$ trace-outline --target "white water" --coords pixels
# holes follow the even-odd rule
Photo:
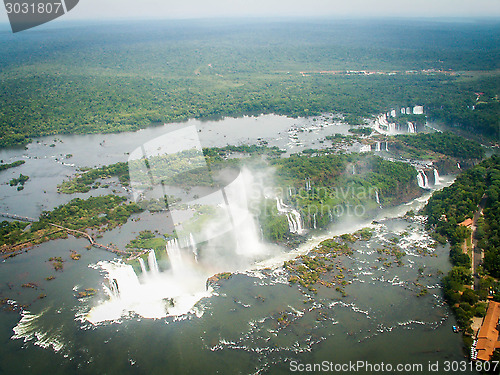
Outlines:
[[[198,252],[197,248],[196,243],[192,234],[193,233],[190,233],[189,238],[189,246],[191,250],[193,253],[195,261],[198,262]]]
[[[155,252],[152,248],[149,252],[148,257],[148,265],[151,273],[153,274],[157,274],[159,273],[159,269],[156,257]]]
[[[217,272],[247,269],[258,260],[268,256],[269,246],[262,242],[255,220],[249,209],[251,194],[250,188],[255,185],[254,177],[244,169],[236,179],[224,188],[226,198],[230,204],[217,206],[216,214],[207,221],[200,233],[188,234],[179,240],[175,239],[168,241],[165,249],[169,262],[169,267],[160,269],[154,249],[149,251],[148,260],[149,272],[143,262],[140,273],[136,274],[132,266],[121,262],[101,262],[97,265],[105,272],[106,281],[103,288],[108,296],[108,300],[102,301],[88,313],[86,319],[95,324],[106,321],[116,321],[125,316],[136,314],[146,318],[157,318],[182,315],[194,310],[197,302],[202,298],[211,295],[211,290],[206,290],[206,280]],[[299,234],[303,231],[300,215],[296,210],[285,206],[292,230]],[[202,258],[198,263],[198,243],[203,243]]]
[[[184,268],[184,264],[177,239],[172,239],[167,242],[166,247],[166,252],[168,256],[170,264],[171,269],[173,274],[179,274]]]
[[[425,189],[429,188],[429,183],[427,175],[426,175],[425,171],[421,170],[420,169],[418,176],[417,174],[417,178],[418,186]]]
[[[36,345],[44,349],[51,348],[56,352],[61,351],[65,345],[62,338],[61,327],[56,326],[49,330],[41,328],[38,322],[48,310],[46,309],[39,314],[34,314],[27,310],[23,310],[21,319],[13,329],[14,334],[10,339],[22,339],[26,342],[31,341]]]
[[[416,130],[414,124],[412,122],[408,122],[408,133],[416,133]]]
[[[210,275],[191,264],[186,264],[178,260],[174,262],[176,269],[171,269],[165,272],[155,271],[156,259],[155,254],[152,250],[148,256],[151,261],[152,269],[141,280],[136,274],[132,266],[119,262],[99,262],[98,266],[106,272],[106,278],[110,287],[103,287],[109,299],[100,303],[91,309],[85,318],[92,323],[96,324],[108,321],[116,321],[131,314],[137,314],[145,318],[151,318],[155,319],[170,316],[184,315],[191,311],[197,302],[202,298],[211,295],[211,290],[206,290],[206,280]]]
[[[379,190],[375,190],[375,199],[377,204],[381,207],[380,205],[380,201],[378,191]]]
[[[276,197],[277,209],[279,213],[286,215],[288,221],[289,229],[291,233],[302,234],[303,232],[302,221],[300,213],[296,210],[286,205],[282,202],[281,198]]]
[[[139,258],[139,262],[141,269],[141,270],[143,274],[147,274],[147,272],[145,264],[143,259],[141,258]]]
[[[322,234],[311,238],[297,248],[290,251],[257,263],[254,267],[254,271],[268,268],[275,269],[282,266],[285,261],[292,260],[302,255],[307,254],[321,242],[332,237],[355,232],[366,227],[375,228],[373,221],[381,221],[386,219],[402,217],[410,210],[416,212],[423,208],[431,196],[434,191],[449,186],[454,182],[454,178],[443,178],[442,185],[437,188],[431,188],[420,197],[415,199],[411,202],[394,207],[381,209],[376,216],[366,219],[362,219],[354,217],[348,217],[341,224],[337,223],[332,225],[326,234]]]
[[[434,184],[436,185],[440,185],[440,177],[437,169],[435,167],[433,171],[434,173]]]

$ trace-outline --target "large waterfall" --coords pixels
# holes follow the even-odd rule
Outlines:
[[[281,198],[276,197],[276,201],[277,207],[278,212],[286,215],[288,221],[289,229],[291,233],[301,234],[303,233],[303,229],[301,216],[299,212],[291,207],[288,206],[283,203]]]
[[[155,250],[150,250],[147,257],[148,271],[143,259],[139,257],[140,271],[135,271],[132,265],[119,262],[100,262],[99,266],[107,273],[106,278],[108,282],[102,287],[108,295],[110,299],[94,307],[87,316],[87,320],[95,324],[100,322],[119,319],[125,315],[135,313],[146,318],[160,318],[171,315],[182,315],[188,313],[200,299],[211,294],[211,290],[206,289],[206,280],[211,274],[196,266],[196,265],[188,248],[187,255],[182,254],[185,250],[180,248],[177,240],[171,240],[167,243],[166,250],[171,266],[163,272],[158,266]]]
[[[415,125],[411,122],[408,122],[408,133],[416,133]]]

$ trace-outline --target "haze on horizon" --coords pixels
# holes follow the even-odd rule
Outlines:
[[[300,0],[214,0],[210,1],[202,0],[167,1],[163,0],[108,0],[104,2],[100,0],[80,0],[79,4],[65,16],[58,19],[67,21],[74,20],[131,19],[177,19],[227,17],[422,17],[457,18],[500,17],[500,0],[404,0],[311,0],[307,2]],[[7,14],[5,10],[0,15],[0,22],[7,22]]]

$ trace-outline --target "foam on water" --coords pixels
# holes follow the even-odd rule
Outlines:
[[[35,345],[46,349],[51,348],[56,352],[60,352],[65,346],[62,338],[61,327],[57,327],[50,330],[44,328],[42,329],[39,323],[40,318],[46,313],[48,309],[44,309],[40,314],[34,314],[27,310],[23,310],[21,314],[21,318],[17,325],[13,328],[14,334],[10,339],[21,339],[25,342],[31,341]]]

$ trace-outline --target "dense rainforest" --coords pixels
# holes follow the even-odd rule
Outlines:
[[[492,277],[496,278],[500,277],[500,204],[498,199],[500,192],[500,159],[499,155],[495,155],[459,175],[453,185],[434,193],[423,211],[428,217],[427,227],[434,229],[438,240],[443,241],[447,238],[450,242],[450,258],[454,266],[443,280],[444,293],[456,313],[458,322],[463,328],[467,329],[473,316],[483,316],[485,312],[484,304],[480,300],[485,300],[491,291],[495,300],[500,301],[500,290]],[[477,245],[484,253],[483,265],[475,271],[480,277],[479,287],[474,290],[467,288],[472,282],[470,254],[463,251],[472,246],[471,240],[477,241]],[[477,230],[473,234],[470,229],[464,225],[460,225],[464,220],[473,218],[475,213],[482,208],[484,214],[477,219]]]
[[[70,27],[62,34],[57,30],[13,36],[9,34],[0,35],[0,46],[9,53],[0,56],[0,147],[26,144],[33,137],[53,134],[115,132],[138,129],[157,123],[165,123],[195,118],[201,119],[271,113],[293,116],[308,116],[328,112],[342,113],[350,124],[363,124],[363,118],[404,106],[423,105],[429,120],[435,120],[498,141],[500,25],[494,22],[475,24],[420,21],[303,21],[233,21],[175,21],[146,24],[92,26],[81,24]]]

